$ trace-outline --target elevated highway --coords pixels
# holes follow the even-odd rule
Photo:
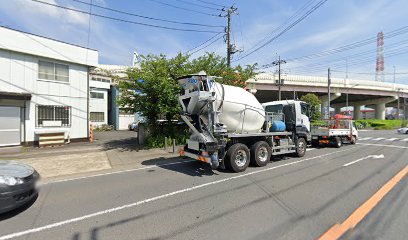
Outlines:
[[[399,105],[401,112],[407,109],[406,103],[408,96],[408,85],[357,79],[331,78],[331,107],[335,108],[335,112],[340,112],[340,107],[352,106],[356,109],[360,109],[361,106],[371,107],[375,109],[375,117],[379,119],[385,119],[385,108],[388,106],[396,107]],[[313,93],[319,96],[322,101],[322,108],[328,104],[328,77],[293,75],[284,75],[282,79],[281,91],[282,99],[288,99],[299,98],[308,93]],[[273,101],[278,99],[278,75],[271,73],[261,73],[252,78],[247,81],[247,88],[262,102]],[[354,119],[360,119],[361,115],[360,111],[354,111]],[[407,111],[404,112],[407,119]]]

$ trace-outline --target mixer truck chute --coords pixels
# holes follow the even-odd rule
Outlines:
[[[250,163],[257,166],[264,166],[270,161],[271,156],[285,154],[294,154],[301,157],[306,153],[307,144],[310,140],[310,126],[308,118],[301,110],[304,102],[296,101],[286,101],[278,102],[281,107],[281,111],[264,111],[267,107],[276,104],[273,102],[261,105],[254,95],[241,88],[218,83],[215,77],[208,76],[203,72],[196,74],[185,76],[178,79],[183,89],[179,97],[179,102],[182,108],[181,117],[190,128],[191,135],[186,144],[180,150],[180,155],[196,159],[210,164],[214,170],[221,166],[236,172],[244,171]]]

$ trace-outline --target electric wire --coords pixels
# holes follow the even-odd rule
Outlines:
[[[333,49],[327,50],[320,52],[302,56],[290,59],[287,59],[288,62],[294,61],[305,60],[317,57],[321,57],[341,52],[346,51],[363,46],[373,43],[377,41],[377,37],[372,37],[356,42],[339,47]],[[402,27],[384,34],[384,39],[391,38],[408,32],[408,26],[403,26],[405,27]]]
[[[169,27],[157,25],[138,22],[117,18],[99,14],[91,13],[73,8],[68,7],[50,3],[41,1],[39,0],[31,0],[34,2],[40,3],[42,4],[51,6],[67,10],[77,12],[84,14],[98,17],[117,21],[124,22],[132,24],[139,25],[156,28],[171,30],[180,31],[191,32],[212,33],[220,33],[216,31],[206,30],[188,29]]]
[[[286,27],[276,35],[260,46],[256,48],[248,53],[244,54],[243,56],[236,60],[234,61],[238,61],[249,56],[258,51],[264,47],[268,45],[275,40],[281,36],[292,28],[298,24],[315,11],[328,1],[329,0],[322,0],[317,3],[310,9],[295,21],[293,23]]]
[[[215,39],[205,46],[190,53],[189,55],[192,55],[210,46],[219,40],[223,38],[223,36],[221,36]]]
[[[103,6],[90,3],[79,0],[72,0],[72,1],[91,6],[101,9],[102,9],[114,12],[137,17],[152,20],[170,23],[186,25],[201,26],[205,27],[224,28],[224,26],[218,25],[210,25],[198,23],[186,22],[182,22],[164,19],[151,17],[146,16],[138,14],[128,12]]]
[[[210,41],[221,34],[222,33],[218,33],[216,34],[205,41],[198,45],[193,48],[192,48],[189,50],[184,53],[188,53],[195,50],[196,49],[202,46]]]
[[[194,3],[189,1],[183,0],[174,0],[180,2],[187,4],[188,4],[199,7],[208,9],[212,10],[223,11],[223,9],[216,8],[214,7],[204,6],[200,4]]]
[[[196,0],[196,1],[204,3],[215,6],[226,8],[226,6],[218,4],[215,3],[202,0]]]
[[[312,3],[316,1],[317,0],[310,0],[305,4],[293,14],[283,23],[277,27],[275,28],[261,40],[248,49],[248,51],[250,51],[254,49],[258,46],[260,45],[269,38],[273,36],[273,34],[274,34],[286,26],[289,22],[295,18],[311,5]]]
[[[200,14],[205,15],[216,17],[221,17],[220,13],[219,15],[218,15],[210,13],[200,11],[193,9],[182,7],[167,3],[157,0],[150,0],[150,1],[163,5],[177,9],[183,10]]]

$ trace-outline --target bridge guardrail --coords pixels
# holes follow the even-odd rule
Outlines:
[[[400,92],[408,93],[408,85],[368,80],[335,78],[331,78],[332,86],[335,87],[345,88],[366,89],[370,89],[387,91]],[[284,75],[284,80],[285,84],[290,85],[291,82],[294,85],[320,86],[327,86],[327,77],[310,76],[294,75]],[[278,79],[278,75],[276,74],[261,73],[247,81],[249,83],[274,83]]]

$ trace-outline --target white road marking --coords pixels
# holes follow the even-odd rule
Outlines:
[[[309,151],[316,150],[316,148],[307,148],[306,151]]]
[[[381,144],[377,144],[361,143],[356,143],[359,145],[375,146],[388,147],[393,148],[408,149],[408,147],[404,146],[390,145]]]
[[[402,141],[408,141],[408,138],[404,138],[406,139],[399,140]]]
[[[392,141],[399,140],[399,138],[388,138],[390,139],[385,139],[385,141]]]
[[[169,197],[183,193],[188,192],[205,187],[237,179],[256,174],[273,170],[279,168],[283,167],[297,164],[319,158],[342,152],[356,148],[358,147],[351,147],[349,148],[332,152],[325,154],[288,163],[247,173],[238,175],[231,177],[226,178],[211,182],[206,183],[192,187],[183,189],[165,194],[143,200],[125,205],[97,212],[79,217],[74,218],[50,224],[40,227],[30,229],[23,231],[1,236],[0,240],[6,240],[46,230],[73,223],[81,221],[98,216],[107,214],[130,208]]]
[[[384,155],[382,154],[380,155],[370,155],[356,160],[343,165],[345,167],[346,167],[359,162],[363,160],[371,158],[376,159],[384,158]]]
[[[164,166],[168,166],[172,165],[181,164],[192,162],[196,162],[198,160],[184,160],[186,161],[181,161],[169,163],[154,165],[147,166],[145,167],[130,169],[118,171],[104,173],[92,175],[81,177],[65,179],[55,181],[47,182],[43,182],[39,184],[39,186],[51,184],[64,182],[76,180],[84,179],[102,176],[111,175],[116,174],[142,170],[159,167]]]
[[[370,137],[366,137],[364,138],[360,138],[358,139],[359,141],[364,140],[368,140],[372,138]]]
[[[378,137],[380,138],[371,139],[375,141],[381,140],[384,140],[386,138]]]

